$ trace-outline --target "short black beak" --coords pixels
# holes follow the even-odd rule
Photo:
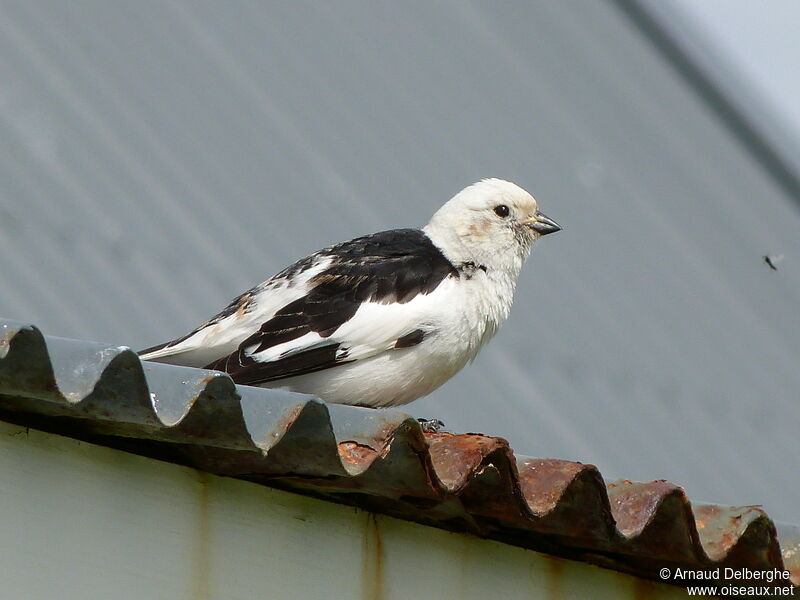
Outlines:
[[[562,228],[554,221],[546,216],[542,212],[537,211],[534,218],[529,225],[530,227],[541,235],[545,235],[560,231]]]

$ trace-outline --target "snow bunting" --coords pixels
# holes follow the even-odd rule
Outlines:
[[[361,237],[315,252],[234,299],[226,309],[183,337],[140,352],[141,359],[225,371],[238,383],[309,393],[329,402],[374,407],[402,405],[434,391],[472,360],[510,314],[516,280],[535,240],[562,228],[539,211],[536,200],[518,185],[498,179],[486,179],[466,188],[441,207],[423,229],[396,229]]]

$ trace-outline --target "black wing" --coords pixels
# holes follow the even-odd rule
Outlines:
[[[206,368],[227,371],[237,383],[256,384],[317,371],[348,362],[346,340],[322,344],[317,340],[309,349],[293,348],[283,356],[268,362],[261,362],[251,356],[275,346],[298,339],[313,331],[321,338],[328,338],[343,324],[352,318],[362,302],[407,303],[419,294],[430,294],[447,276],[458,276],[459,272],[421,230],[402,229],[383,232],[355,239],[322,251],[316,256],[333,258],[330,266],[309,280],[309,290],[306,295],[288,304],[262,325],[259,331],[245,340],[235,352],[210,364]]]

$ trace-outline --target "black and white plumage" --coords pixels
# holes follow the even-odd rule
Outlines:
[[[141,359],[227,371],[237,383],[283,388],[314,394],[326,401],[374,407],[404,404],[432,392],[471,361],[509,315],[517,277],[535,239],[561,228],[539,211],[535,199],[520,187],[499,179],[487,179],[466,188],[444,205],[423,229],[396,229],[361,237],[321,250],[299,261],[233,300],[227,308],[188,334],[176,340],[140,352]]]

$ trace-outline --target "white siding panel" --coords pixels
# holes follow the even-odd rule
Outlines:
[[[454,534],[347,507],[197,471],[0,422],[0,576],[3,598],[34,600],[139,600],[146,597],[161,600],[328,599],[405,600],[409,598],[476,599],[499,597],[508,599],[625,597],[665,599],[686,597],[684,590],[580,563],[556,558],[462,534]]]

